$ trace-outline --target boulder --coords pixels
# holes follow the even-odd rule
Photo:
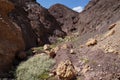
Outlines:
[[[57,77],[58,75],[60,79],[65,80],[71,80],[75,77],[76,73],[76,70],[75,70],[73,65],[70,60],[67,60],[63,62],[60,62],[60,64],[58,64],[58,66],[56,70]]]
[[[7,17],[8,13],[10,13],[13,8],[14,10],[14,5],[10,2],[7,0],[0,0],[0,73],[9,70],[12,65],[13,61],[15,57],[16,53],[22,50],[24,50],[25,46],[24,41],[22,35],[21,29],[17,26],[18,25],[12,22],[11,21],[8,17],[8,15]]]
[[[50,50],[50,45],[49,44],[45,44],[43,47],[44,50]]]
[[[96,44],[97,44],[97,40],[93,38],[90,38],[86,43],[87,46],[92,46]]]

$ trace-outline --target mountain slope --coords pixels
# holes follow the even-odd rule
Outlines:
[[[79,18],[77,16],[80,14],[74,11],[69,8],[68,8],[65,6],[61,4],[56,4],[52,6],[47,10],[51,13],[50,14],[54,16],[55,18],[61,25],[62,30],[68,34],[73,33],[71,32],[76,32],[78,28],[76,25],[77,21],[78,23]]]
[[[105,1],[101,0],[91,0],[87,6],[86,6],[84,11],[83,12],[79,14],[79,21],[78,23],[80,34],[84,33],[83,34],[88,32],[91,31],[91,32],[94,31],[98,31],[98,33],[104,32],[108,30],[108,27],[107,26],[119,20],[120,18],[119,13],[120,15],[120,9],[119,11],[120,7],[120,1],[118,0],[113,0],[115,1],[111,0],[103,0]]]

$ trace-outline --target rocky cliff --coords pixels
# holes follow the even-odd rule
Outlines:
[[[0,3],[2,3],[2,5],[0,5],[0,75],[1,77],[1,72],[6,71],[11,68],[14,59],[17,52],[22,51],[25,49],[24,41],[23,39],[22,32],[20,28],[16,23],[12,22],[8,16],[8,12],[9,13],[14,9],[14,5],[10,2],[8,1],[0,0]]]
[[[48,12],[49,11],[34,1],[29,1],[25,0],[27,1],[18,0],[18,2],[16,1],[12,1],[16,3],[15,7],[16,7],[10,15],[13,20],[17,23],[18,23],[21,28],[22,28],[24,37],[26,43],[26,47],[27,49],[34,46],[46,44],[44,43],[50,43],[54,42],[56,37],[64,37],[66,35],[65,32],[62,31],[60,26],[59,22],[57,22],[55,18]]]
[[[10,58],[8,56],[8,59],[10,59],[10,62],[12,65],[12,61],[16,54],[15,53],[28,50],[33,47],[38,46],[42,46],[40,45],[55,43],[58,37],[62,37],[62,38],[66,36],[67,34],[63,29],[61,26],[61,24],[47,9],[43,7],[34,0],[9,0],[7,1],[1,0],[0,6],[1,22],[1,26],[0,24],[1,30],[1,37],[0,35],[1,40],[0,44],[8,44],[4,47],[10,50],[9,51],[4,53],[4,52],[0,54],[12,54],[12,60],[10,56]],[[16,46],[16,48],[13,48],[11,47],[10,49],[8,48],[7,45],[9,46],[9,44],[15,44]],[[74,12],[76,15],[77,13],[73,11],[69,9],[68,11],[72,12],[73,17],[74,16]],[[1,63],[1,67],[7,66],[5,65]],[[66,12],[65,10],[66,13],[68,8],[67,9],[64,5],[63,8],[65,7],[66,9],[65,8]],[[8,43],[2,42],[5,41],[6,41],[7,39]],[[3,46],[1,45],[1,50],[4,51],[2,48]],[[5,20],[6,24],[4,24],[3,20]],[[10,39],[5,37],[10,37]],[[13,53],[8,53],[11,51]],[[1,71],[3,69],[1,68],[0,68]],[[7,24],[9,25],[11,26],[7,26]],[[1,60],[5,60],[3,59],[1,58]],[[69,18],[70,16],[66,17]],[[14,34],[12,32],[13,30]],[[13,51],[12,49],[13,49],[15,50]],[[10,41],[11,43],[8,42]],[[13,25],[13,29],[12,27]],[[10,27],[10,31],[9,29]],[[12,43],[11,41],[12,39]],[[67,27],[66,28],[67,30]],[[7,35],[8,34],[10,35]]]

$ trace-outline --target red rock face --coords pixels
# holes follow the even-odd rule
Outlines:
[[[69,33],[77,31],[78,26],[77,28],[76,23],[78,22],[79,18],[77,17],[78,15],[78,13],[68,8],[63,5],[59,4],[56,4],[52,6],[47,10],[51,13],[50,14],[54,16],[55,18],[61,25],[62,30],[68,34],[71,34]]]
[[[14,5],[6,0],[7,1],[3,0],[0,0],[0,72],[3,72],[9,70],[12,65],[12,63],[14,59],[16,52],[19,51],[24,50],[25,47],[24,42],[22,35],[21,30],[15,23],[11,22],[9,18],[7,16],[10,11],[14,8]]]

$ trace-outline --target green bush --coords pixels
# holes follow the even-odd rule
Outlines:
[[[48,55],[44,54],[43,55],[39,54],[40,55],[36,55],[28,60],[24,62],[19,65],[16,71],[16,79],[19,80],[47,80],[45,79],[49,78],[49,71],[53,66],[55,62],[52,58],[51,60]]]

